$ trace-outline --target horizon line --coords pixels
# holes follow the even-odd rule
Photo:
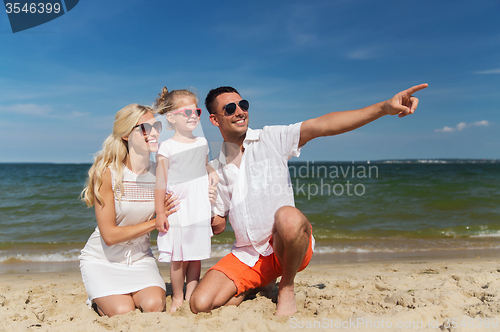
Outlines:
[[[417,162],[424,163],[427,161],[471,161],[494,162],[500,162],[500,159],[494,158],[405,158],[401,159],[393,158],[388,159],[362,160],[289,160],[288,163],[305,163],[309,162],[320,163],[330,163],[334,162],[341,163],[372,163],[370,162],[378,163],[385,162],[385,163],[393,161],[398,162]],[[92,165],[94,162],[54,162],[32,161],[18,161],[6,162],[0,161],[0,164],[35,164],[58,165],[66,165],[70,164],[75,165]]]

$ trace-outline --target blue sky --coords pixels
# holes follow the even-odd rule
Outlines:
[[[26,31],[13,34],[5,11],[0,17],[0,162],[90,162],[111,130],[115,112],[130,103],[151,104],[164,85],[170,89],[195,88],[198,92],[203,110],[201,126],[209,142],[221,142],[219,131],[209,123],[203,100],[210,88],[232,84],[250,103],[250,127],[259,129],[266,125],[295,123],[333,111],[355,109],[387,99],[399,91],[420,83],[428,82],[430,87],[415,94],[421,100],[416,114],[401,119],[387,116],[353,132],[333,137],[317,139],[307,144],[298,160],[366,160],[420,158],[500,158],[500,26],[498,22],[500,2],[496,1],[319,1],[252,1],[82,0],[73,10],[57,19]]]

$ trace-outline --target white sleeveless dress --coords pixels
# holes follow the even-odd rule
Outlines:
[[[165,289],[165,284],[160,274],[150,247],[150,237],[149,233],[128,242],[107,246],[102,238],[98,227],[96,227],[79,256],[82,279],[90,299],[113,295],[127,294],[141,290],[148,287],[155,286]],[[150,220],[155,214],[154,200],[155,180],[155,175],[150,172],[138,175],[124,166],[123,175],[123,182],[124,192],[121,198],[121,203],[115,195],[116,225],[121,226],[135,225]],[[111,169],[113,192],[115,187],[115,172]],[[155,169],[154,164],[151,169]]]
[[[179,261],[192,261],[208,259],[211,253],[211,238],[213,234],[211,227],[211,206],[208,196],[208,190],[209,186],[206,165],[209,149],[207,140],[203,137],[198,137],[194,143],[183,143],[170,139],[163,141],[157,153],[170,159],[167,180],[167,189],[179,197],[179,210],[168,217],[170,227],[166,233],[160,232],[157,239],[159,254],[158,260],[162,262]]]

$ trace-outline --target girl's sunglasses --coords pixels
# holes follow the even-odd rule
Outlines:
[[[229,103],[223,107],[223,108],[227,115],[232,115],[235,113],[237,106],[237,105],[244,111],[248,111],[249,107],[249,102],[246,100],[240,100],[239,102],[235,103],[236,102]]]
[[[181,113],[182,112],[186,117],[190,117],[193,113],[197,116],[200,117],[202,110],[199,108],[192,110],[194,109],[189,109],[188,108],[179,110],[173,112],[173,114]]]
[[[152,132],[151,131],[153,127],[159,134],[162,130],[162,123],[159,121],[158,121],[151,125],[150,123],[142,123],[135,126],[131,129],[134,129],[138,127],[142,127],[141,128],[143,135],[148,135]]]

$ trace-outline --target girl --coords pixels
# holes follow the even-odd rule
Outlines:
[[[95,310],[101,315],[112,316],[129,312],[137,308],[145,312],[165,310],[165,285],[158,269],[150,248],[150,232],[155,228],[154,209],[155,167],[149,163],[150,153],[158,151],[158,133],[162,130],[161,122],[156,121],[151,108],[132,103],[116,113],[112,134],[103,142],[103,149],[97,154],[93,165],[89,171],[86,186],[82,193],[82,198],[89,207],[94,206],[98,225],[79,256],[82,278],[90,300]],[[169,196],[163,210],[166,215],[176,212],[175,203]]]
[[[218,182],[218,177],[208,164],[208,156],[209,148],[206,139],[202,137],[195,137],[192,132],[199,124],[201,111],[197,106],[197,98],[193,92],[186,90],[175,90],[169,93],[165,87],[156,102],[156,106],[160,114],[165,114],[169,126],[175,130],[173,137],[161,143],[157,156],[157,185],[155,193],[155,202],[157,216],[156,227],[159,231],[158,240],[159,262],[172,262],[170,271],[173,294],[170,312],[175,312],[178,307],[182,305],[184,299],[183,292],[184,280],[186,280],[186,291],[185,298],[188,302],[191,295],[199,280],[202,260],[210,258],[212,232],[210,223],[211,217],[211,211],[210,200],[216,200],[212,195],[209,201],[207,194],[208,189],[213,193]],[[170,191],[180,198],[179,211],[167,218],[164,211],[165,194]]]

